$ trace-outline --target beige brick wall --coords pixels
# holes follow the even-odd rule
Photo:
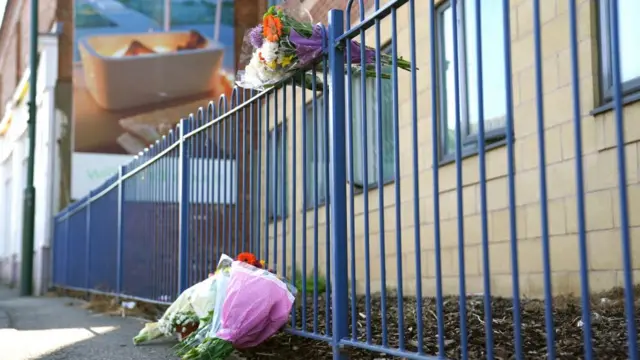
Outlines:
[[[428,2],[416,1],[417,81],[417,103],[419,168],[413,168],[410,75],[403,71],[399,77],[400,198],[395,200],[394,183],[384,187],[384,225],[379,222],[379,190],[354,195],[356,246],[356,283],[360,292],[364,286],[364,216],[369,215],[370,278],[372,290],[380,290],[381,279],[380,266],[380,233],[385,234],[386,286],[393,288],[397,283],[396,257],[401,256],[404,288],[406,293],[415,292],[416,278],[422,281],[423,295],[435,295],[435,260],[432,175],[431,92]],[[574,134],[567,0],[541,1],[545,131],[547,160],[549,229],[553,291],[557,293],[578,293],[580,289],[576,203]],[[597,90],[597,39],[594,1],[576,0],[578,6],[582,129],[587,239],[591,291],[598,291],[622,284],[622,266],[614,120],[612,112],[592,117],[589,112],[599,105]],[[534,72],[534,52],[532,26],[532,0],[511,1],[511,27],[515,137],[516,218],[521,293],[534,298],[543,294],[543,272]],[[494,295],[512,295],[511,245],[509,239],[509,219],[506,145],[487,152],[487,198],[491,284]],[[286,218],[287,263],[291,264],[294,241],[298,267],[305,252],[309,271],[313,265],[314,227],[314,211],[303,211],[301,93],[297,90],[297,105],[292,107],[292,92],[288,90],[286,113],[291,120],[294,110],[298,118],[294,134],[292,121],[288,121],[288,140],[289,214],[295,215],[297,231],[292,233],[293,216]],[[467,292],[483,292],[483,270],[478,156],[463,159],[463,223]],[[458,293],[458,248],[455,163],[440,166],[439,183],[442,270],[444,293]],[[640,172],[639,155],[640,125],[633,121],[640,116],[640,103],[625,106],[625,143],[633,265],[634,269],[640,268]],[[410,56],[408,5],[397,11],[398,53],[406,58]],[[321,206],[318,210],[318,272],[326,274],[326,210]],[[280,220],[277,239],[273,240],[273,223],[269,224],[270,260],[277,241],[278,259],[282,261],[282,224]],[[417,197],[420,205],[420,242],[416,249],[413,205]],[[265,240],[264,159],[263,156],[261,238]],[[389,16],[381,24],[382,43],[391,38],[391,21]],[[414,173],[418,176],[420,192],[414,195],[412,183]],[[421,255],[422,270],[418,275],[415,265],[415,252]],[[375,28],[367,32],[367,44],[373,46]],[[400,229],[396,230],[396,204],[401,210]],[[396,232],[401,235],[402,249],[396,249]],[[296,157],[297,177],[292,176],[294,153]],[[364,208],[364,195],[369,197],[368,214]],[[291,204],[294,190],[296,194],[295,210]],[[301,228],[304,215],[307,220],[307,229]],[[283,114],[281,94],[278,113]],[[301,246],[305,231],[307,248]],[[271,128],[275,117],[271,108]]]

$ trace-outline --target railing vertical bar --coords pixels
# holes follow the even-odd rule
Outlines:
[[[217,178],[215,182],[217,193],[216,200],[215,213],[216,221],[215,219],[216,235],[216,262],[224,252],[224,248],[222,228],[222,207],[223,205],[221,201],[223,193],[222,182],[222,160],[223,162],[221,143],[221,123],[217,122],[215,125],[216,139],[215,149],[216,157],[215,155],[216,163],[216,176]],[[218,112],[216,115],[220,116],[222,112],[221,102],[218,105]]]
[[[460,101],[461,100],[460,79],[460,56],[458,46],[454,45],[453,50],[455,113],[455,156],[456,178],[456,197],[458,248],[459,284],[459,294],[460,332],[461,354],[462,359],[468,359],[468,341],[466,295],[466,282],[465,249],[464,228],[463,221],[464,217],[463,198],[462,190],[463,186],[462,161],[462,117]],[[461,37],[458,31],[459,5],[457,1],[451,1],[453,32],[453,44],[458,44]],[[435,198],[439,194],[434,194]]]
[[[264,260],[270,268],[269,249],[270,236],[269,233],[269,224],[271,220],[271,215],[270,202],[272,196],[270,191],[271,173],[270,169],[271,165],[270,157],[272,156],[270,148],[271,143],[270,128],[271,103],[270,98],[271,93],[267,93],[266,97],[265,120],[266,122],[264,135],[266,140],[265,143],[265,153],[266,157],[265,162],[265,169],[266,173],[265,182],[265,237],[265,249]],[[275,121],[277,124],[277,119]],[[260,138],[262,138],[261,134]]]
[[[522,329],[520,295],[520,286],[518,256],[519,256],[517,231],[516,212],[514,153],[514,125],[513,102],[512,67],[511,61],[510,6],[510,0],[503,0],[502,6],[503,10],[503,28],[505,69],[506,117],[507,166],[508,193],[510,230],[509,232],[511,252],[512,295],[513,299],[514,342],[516,359],[524,359],[521,329]]]
[[[392,72],[391,76],[392,86],[392,107],[394,158],[394,167],[393,171],[395,183],[394,188],[395,210],[396,254],[397,308],[398,340],[399,350],[404,352],[405,348],[404,306],[403,295],[403,271],[402,260],[403,256],[402,243],[401,193],[400,158],[399,133],[398,66],[397,35],[397,12],[395,8],[391,12],[391,26],[392,38],[391,42],[392,58]],[[418,318],[422,318],[421,298],[416,313]],[[415,23],[409,23],[410,31],[415,34]],[[419,204],[419,196],[414,196],[414,204]],[[379,171],[379,186],[383,187],[382,179]],[[414,224],[415,228],[419,229],[419,220]],[[414,171],[417,177],[418,169],[416,164]],[[415,136],[417,136],[417,128],[414,129]],[[382,142],[380,134],[377,141]],[[377,152],[382,153],[381,146]],[[380,126],[378,133],[383,132]],[[382,210],[382,199],[379,206]],[[417,278],[421,280],[421,276],[417,275]],[[415,44],[411,43],[412,50]],[[415,238],[419,241],[419,236]],[[417,323],[422,323],[422,321],[417,321]],[[380,247],[384,251],[384,247]],[[409,6],[414,5],[410,3]]]
[[[622,90],[622,79],[620,59],[619,1],[615,0],[611,2],[611,26],[613,30],[610,37],[611,47],[611,67],[613,86],[614,119],[616,126],[616,143],[620,216],[621,248],[622,252],[624,293],[625,297],[625,308],[627,328],[628,351],[630,359],[638,359],[637,329],[635,321],[635,314],[633,268],[629,228],[628,199],[626,180],[626,160],[624,136],[624,126]]]
[[[91,217],[91,200],[93,196],[93,191],[90,191],[89,196],[86,201],[86,205],[84,209],[85,215],[85,234],[84,232],[86,250],[85,257],[85,286],[87,290],[91,288],[91,237],[90,229]]]
[[[376,138],[375,143],[376,148],[374,161],[376,161],[377,169],[378,202],[379,239],[380,283],[381,299],[380,303],[382,336],[382,347],[388,347],[387,308],[386,302],[387,298],[386,287],[386,266],[385,231],[384,183],[384,171],[382,141],[382,73],[381,59],[382,53],[381,49],[380,20],[377,16],[375,22],[375,67],[376,71],[375,82],[375,99],[376,112],[375,119],[376,121],[374,130]],[[380,9],[380,0],[374,0],[374,10]],[[370,137],[365,137],[362,141],[367,142]],[[369,187],[367,183],[364,187]],[[401,254],[396,254],[396,256],[401,256]]]
[[[188,287],[191,286],[196,278],[199,239],[200,235],[199,233],[198,220],[199,215],[198,202],[199,189],[197,185],[199,170],[198,162],[200,154],[199,139],[202,132],[198,132],[194,135],[184,140],[187,146],[190,150],[189,167],[189,171],[187,175],[187,180],[190,184],[188,200],[189,215],[188,220],[190,235],[188,251],[189,256],[187,264],[189,271]],[[191,113],[189,117],[191,121],[191,129],[197,129],[200,125],[197,119]]]
[[[279,133],[279,126],[284,126],[284,119],[280,119],[278,109],[279,103],[278,88],[274,93],[274,125],[271,134],[272,156],[271,158],[273,162],[273,211],[272,215],[273,225],[273,270],[277,272],[278,266],[278,223],[280,216],[285,214],[279,213],[279,207],[282,208],[282,205],[279,200],[278,195],[279,168],[278,167],[278,139],[280,138]],[[283,215],[281,219],[285,219]]]
[[[240,192],[238,191],[237,199],[242,199],[242,209],[241,213],[242,217],[242,222],[241,251],[252,251],[251,246],[246,244],[247,239],[251,239],[247,235],[247,210],[246,206],[247,202],[247,184],[246,179],[248,174],[247,169],[247,119],[246,106],[242,112],[242,149],[241,153],[242,163],[242,167],[238,167],[238,173],[242,175],[242,196],[240,196]],[[243,101],[246,101],[247,97],[247,89],[242,89]],[[249,200],[250,198],[251,191],[249,189]],[[249,164],[249,169],[252,167]],[[253,102],[250,103],[252,106]]]
[[[189,167],[189,171],[186,178],[189,183],[188,206],[189,210],[188,224],[190,235],[188,250],[188,259],[187,264],[189,277],[187,287],[191,286],[196,277],[195,274],[197,265],[199,235],[198,220],[199,215],[198,208],[198,188],[197,183],[199,171],[198,161],[199,159],[199,146],[198,142],[201,132],[195,133],[195,135],[183,140],[190,150]],[[200,125],[192,112],[189,117],[191,121],[191,129],[197,129]]]
[[[117,235],[116,276],[116,294],[123,294],[122,284],[123,278],[123,273],[122,269],[123,265],[123,253],[124,231],[123,220],[124,222],[124,215],[125,181],[123,177],[126,171],[126,166],[120,166],[118,172],[118,188],[117,221]],[[65,224],[69,224],[67,220]],[[64,243],[68,245],[68,241]]]
[[[305,107],[302,111],[302,182],[303,186],[302,209],[302,268],[301,272],[302,278],[301,329],[303,331],[307,331],[307,229],[308,193],[308,183],[307,164],[309,153],[308,155],[307,140],[307,126],[306,91],[307,84],[305,74],[300,74],[302,89],[301,94],[301,104]]]
[[[173,284],[172,275],[175,268],[173,265],[173,260],[174,252],[172,251],[173,247],[173,242],[175,238],[173,235],[173,230],[175,226],[175,222],[173,217],[175,197],[174,195],[177,182],[177,173],[174,168],[177,161],[176,151],[175,150],[169,153],[165,161],[164,168],[166,174],[171,174],[171,177],[167,177],[167,186],[165,198],[166,200],[164,214],[164,219],[166,232],[165,237],[165,259],[166,269],[164,270],[166,285],[166,292],[162,295],[172,296]],[[167,146],[173,144],[173,130],[171,128],[163,140]]]
[[[340,341],[348,336],[348,286],[347,275],[348,271],[347,248],[346,190],[344,186],[346,180],[346,165],[344,153],[345,146],[344,77],[344,51],[338,48],[335,39],[342,35],[344,23],[343,12],[335,9],[329,12],[329,48],[331,79],[332,86],[330,104],[331,113],[329,131],[331,135],[329,139],[331,172],[330,191],[331,221],[333,225],[331,228],[332,252],[331,256],[333,273],[326,275],[332,277],[332,334],[333,360],[344,360],[348,358],[340,345]]]
[[[282,103],[281,138],[280,142],[282,145],[281,166],[282,168],[281,177],[282,175],[280,201],[281,207],[281,219],[282,217],[281,231],[282,243],[281,276],[287,276],[287,264],[286,260],[287,244],[286,235],[287,229],[286,220],[288,215],[289,215],[287,207],[287,186],[288,180],[287,175],[288,156],[287,145],[288,145],[286,128],[287,128],[286,118],[287,114],[287,83],[285,82],[282,87]]]
[[[541,31],[539,8],[540,5],[538,0],[534,0],[533,4],[534,28],[534,51],[536,95],[537,121],[537,130],[539,169],[540,212],[541,239],[543,262],[544,294],[545,294],[545,318],[547,355],[552,359],[556,357],[554,334],[552,285],[550,257],[549,231],[548,212],[547,184],[545,142],[544,107],[543,97],[542,68]]]
[[[180,232],[179,243],[179,266],[178,289],[180,293],[188,288],[188,282],[189,226],[190,224],[189,219],[190,187],[189,174],[190,148],[186,142],[185,136],[190,132],[192,123],[190,119],[181,119],[180,124],[179,144],[180,150],[179,181],[179,228]]]
[[[322,157],[324,161],[324,173],[325,211],[325,217],[326,221],[325,228],[325,299],[331,299],[331,265],[330,261],[331,255],[331,222],[330,203],[331,195],[329,191],[330,173],[329,155],[330,157],[329,140],[330,135],[329,130],[329,100],[325,97],[323,103],[323,109],[322,113],[324,117],[321,122],[324,126],[323,130],[324,134],[322,137],[323,143],[321,148],[324,152]],[[328,83],[328,72],[327,53],[322,57],[323,73],[323,81],[322,79],[323,94],[329,93],[330,89]],[[331,331],[331,310],[329,301],[325,301],[325,334],[330,337]],[[328,46],[326,37],[323,37],[323,48],[327,49]]]
[[[175,251],[172,253],[171,260],[172,264],[178,263],[178,267],[177,271],[171,271],[171,285],[170,300],[173,301],[177,296],[180,290],[179,287],[179,255],[177,259],[175,254],[179,253],[180,241],[180,183],[180,165],[181,167],[180,158],[180,148],[178,147],[177,153],[175,156],[175,160],[172,164],[172,173],[176,174],[178,181],[177,186],[174,186],[172,190],[173,195],[172,198],[172,202],[173,208],[171,212],[172,220],[173,224],[178,224],[178,244],[171,244],[171,249]],[[180,141],[180,128],[176,128],[170,132],[171,139],[170,143],[172,144]]]
[[[361,137],[362,155],[361,159],[362,163],[363,195],[364,245],[365,279],[365,296],[366,302],[365,313],[367,319],[366,324],[366,338],[367,344],[372,345],[372,331],[371,320],[372,316],[371,301],[371,272],[370,249],[369,201],[369,191],[368,146],[367,140],[368,128],[367,120],[366,81],[366,74],[360,73],[360,89]],[[366,42],[365,31],[362,27],[359,32],[360,38],[360,65],[361,69],[366,69]],[[359,9],[361,22],[365,19],[365,9],[361,0]]]
[[[295,286],[297,283],[297,222],[297,189],[297,165],[298,167],[297,158],[297,96],[295,76],[291,79],[292,97],[292,169],[292,188],[291,192],[292,196],[291,204],[292,230],[291,235],[292,261],[291,281]],[[291,313],[291,327],[295,329],[297,328],[296,317],[296,307],[294,306]],[[302,298],[302,302],[306,302],[306,298]],[[306,90],[303,88],[302,93]]]
[[[224,116],[221,121],[222,123],[222,153],[221,170],[222,184],[221,188],[223,197],[219,199],[222,209],[222,216],[221,220],[222,224],[222,237],[221,241],[223,250],[223,253],[229,254],[231,250],[228,242],[227,241],[227,208],[229,197],[229,188],[227,187],[228,169],[228,163],[231,159],[229,156],[229,152],[227,144],[227,127],[228,117],[224,115],[227,113],[227,99],[221,96],[220,101],[222,103],[223,107],[219,105],[220,116]],[[233,92],[230,98],[233,104]]]
[[[168,163],[170,160],[170,154],[167,155],[160,160],[160,179],[159,194],[160,208],[159,221],[161,224],[160,230],[161,230],[160,238],[161,256],[160,262],[161,266],[160,272],[161,282],[161,292],[159,300],[166,295],[170,293],[168,279],[168,273],[170,270],[170,264],[168,256],[170,252],[168,241],[171,224],[168,218],[168,208],[170,192],[170,188],[169,187],[173,179],[169,178]],[[162,136],[161,142],[161,150],[165,150],[167,147],[167,136]]]
[[[152,299],[156,300],[159,295],[159,286],[160,281],[159,277],[160,273],[158,270],[158,257],[159,253],[158,234],[157,228],[158,224],[158,206],[157,201],[158,179],[157,173],[158,163],[155,163],[149,167],[150,187],[150,194],[152,206],[152,217],[151,221],[152,227],[152,231],[153,261],[152,265],[153,279],[153,290]],[[158,146],[159,142],[157,142],[150,146],[150,157],[155,157],[158,152]]]
[[[571,60],[571,75],[573,91],[573,98],[572,100],[573,110],[576,186],[576,207],[578,240],[580,264],[581,298],[581,310],[582,310],[584,353],[586,360],[593,359],[591,313],[588,258],[586,239],[585,205],[584,196],[585,191],[584,186],[584,180],[582,136],[582,127],[581,123],[582,119],[580,109],[580,90],[578,53],[577,30],[577,20],[576,7],[574,2],[569,2],[569,16],[570,38]],[[540,23],[540,0],[534,0],[534,24]],[[539,42],[539,37],[535,46],[540,46]],[[538,97],[543,96],[538,93]],[[542,89],[541,84],[538,88]]]
[[[207,239],[206,230],[206,224],[205,209],[207,205],[205,184],[207,184],[206,177],[206,168],[205,161],[208,161],[206,154],[206,131],[200,131],[198,144],[199,150],[198,162],[199,174],[199,198],[196,205],[198,209],[198,222],[199,234],[197,252],[199,257],[198,266],[199,266],[197,276],[195,282],[199,281],[207,276],[206,265],[206,252],[207,248],[206,243]],[[199,119],[199,126],[203,126],[206,122],[204,110],[201,106],[197,111],[197,116]]]
[[[215,257],[213,248],[214,242],[214,225],[212,217],[214,213],[212,207],[214,206],[213,193],[215,184],[213,177],[213,169],[214,155],[213,151],[214,141],[214,126],[211,122],[213,118],[213,103],[209,102],[205,115],[206,124],[210,124],[206,131],[206,137],[207,153],[205,158],[207,162],[206,171],[206,206],[205,214],[206,220],[206,247],[205,251],[206,263],[206,272],[215,272],[216,262],[217,258]]]
[[[316,67],[312,68],[312,91],[313,97],[312,101],[313,135],[313,141],[312,139],[313,148],[312,152],[313,156],[313,174],[312,178],[313,184],[314,203],[313,212],[313,282],[314,286],[313,291],[313,308],[314,312],[313,329],[313,334],[318,334],[318,329],[319,323],[318,319],[319,315],[318,302],[318,220],[319,193],[318,182],[319,159],[318,144],[318,131],[317,96],[317,74]],[[325,192],[325,202],[327,197]]]
[[[239,137],[240,123],[239,119],[241,115],[239,112],[236,112],[234,118],[235,139],[234,144],[235,151],[234,152],[233,172],[232,189],[235,189],[235,201],[234,208],[235,212],[234,219],[234,232],[233,236],[234,240],[234,258],[241,251],[241,247],[239,246],[240,234],[239,218],[240,196],[240,187],[239,189],[240,181],[240,159],[243,155],[240,154],[239,143],[240,135]],[[239,89],[236,94],[236,100],[235,105],[237,106],[241,104],[244,99],[240,96],[245,92]]]
[[[352,50],[351,46],[346,46],[346,89],[346,107],[347,115],[345,120],[347,127],[348,160],[349,200],[349,218],[350,222],[349,233],[349,245],[351,252],[349,261],[351,280],[351,340],[357,341],[358,332],[357,315],[357,293],[356,284],[357,280],[356,269],[356,246],[355,223],[355,196],[354,173],[354,146],[353,142],[354,138],[353,113],[353,89],[352,78],[353,74],[352,65]],[[348,6],[346,17],[346,29],[350,30],[350,9]]]
[[[439,166],[440,146],[438,127],[438,97],[436,91],[431,91],[431,110],[432,122],[431,126],[432,144],[432,168],[433,196],[434,250],[435,263],[434,265],[436,288],[436,303],[438,338],[438,353],[440,357],[445,357],[445,340],[443,291],[442,286],[442,267],[440,227],[440,209]],[[436,27],[436,11],[434,2],[429,1],[430,61],[432,65],[437,63],[437,40]],[[431,66],[431,89],[438,89],[438,74],[435,66]],[[422,335],[419,335],[419,352],[422,353],[423,344]],[[412,68],[412,74],[415,73],[415,56],[411,58]],[[422,334],[422,328],[421,323],[419,320],[418,334]],[[415,38],[412,38],[412,47],[416,48]],[[419,227],[416,227],[416,238],[419,238]],[[414,174],[414,190],[418,182]],[[414,0],[411,1],[413,9],[415,5]],[[417,279],[417,284],[421,285],[421,281]],[[415,262],[420,265],[420,260]],[[414,209],[414,213],[419,210]]]
[[[475,0],[475,29],[477,80],[478,112],[478,134],[479,168],[480,206],[481,218],[481,236],[483,260],[482,266],[484,294],[485,335],[486,359],[494,359],[494,354],[493,321],[492,310],[490,256],[488,229],[487,196],[487,187],[485,133],[485,127],[483,66],[482,18],[482,8],[480,0]]]
[[[237,254],[235,250],[235,241],[236,235],[234,232],[234,212],[236,204],[234,200],[234,190],[238,188],[235,182],[233,171],[237,161],[234,143],[234,131],[236,123],[236,113],[234,113],[227,115],[226,119],[228,123],[228,143],[227,147],[228,155],[228,162],[226,163],[225,180],[228,181],[228,193],[227,197],[228,215],[226,219],[227,221],[227,236],[228,250],[232,257],[236,258]],[[232,93],[231,101],[229,110],[235,109],[238,103],[238,88],[236,86]]]
[[[249,251],[260,256],[259,252],[256,249],[254,230],[254,218],[255,204],[254,200],[258,200],[254,197],[255,193],[254,185],[255,187],[254,172],[254,160],[253,155],[255,151],[254,144],[254,111],[255,101],[252,101],[249,106],[249,186],[250,190],[249,203]],[[254,98],[255,94],[254,90],[250,90],[250,98]]]
[[[258,128],[257,132],[258,136],[258,164],[256,176],[257,178],[257,198],[258,202],[257,207],[258,228],[256,234],[256,254],[262,255],[262,240],[260,226],[262,207],[262,185],[260,180],[262,172],[262,156],[263,144],[262,139],[263,109],[263,102],[261,96],[258,100],[257,112],[258,110]],[[268,265],[268,259],[265,254],[264,258]],[[268,181],[268,172],[265,179]],[[265,239],[268,237],[265,234]],[[268,108],[267,104],[266,108]]]

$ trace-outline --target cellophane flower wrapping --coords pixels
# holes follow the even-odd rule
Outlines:
[[[268,271],[256,268],[241,262],[234,262],[231,269],[231,276],[226,298],[223,305],[221,328],[215,333],[215,337],[230,342],[237,348],[253,347],[263,342],[277,332],[287,323],[295,298],[295,294],[291,292],[290,287],[276,275]]]
[[[231,271],[226,297],[222,305],[220,326],[216,328],[212,327],[207,336],[201,344],[183,356],[183,359],[225,360],[234,349],[250,348],[259,345],[284,327],[288,321],[295,298],[296,292],[295,287],[267,270],[259,269],[244,262],[234,261],[231,267]]]
[[[170,306],[156,323],[148,323],[133,340],[134,344],[136,345],[163,337],[172,337],[177,333],[183,332],[186,327],[191,327],[200,323],[200,319],[207,317],[215,302],[218,296],[224,298],[224,291],[218,295],[220,288],[216,283],[219,279],[215,277],[210,277],[192,286],[183,292]],[[223,255],[220,260],[218,267],[221,274],[226,266],[227,272],[227,279],[230,266],[233,261],[230,257]]]
[[[220,259],[216,270],[212,276],[208,278],[211,284],[210,293],[211,296],[206,299],[206,307],[201,308],[207,311],[207,316],[202,318],[198,329],[177,346],[176,350],[177,356],[183,356],[203,342],[209,333],[213,330],[217,331],[221,325],[222,312],[221,310],[227,294],[228,285],[230,280],[230,274],[231,266],[234,260],[228,256],[223,254]]]

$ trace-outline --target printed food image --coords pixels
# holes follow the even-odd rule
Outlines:
[[[138,40],[133,40],[128,47],[124,51],[120,50],[115,52],[113,56],[120,57],[127,57],[163,53],[178,52],[205,48],[207,44],[207,40],[197,31],[191,30],[187,41],[184,45],[178,45],[175,50],[173,50],[167,47],[159,46],[151,47],[147,46]]]
[[[74,0],[73,102],[74,152],[105,154],[137,154],[167,134],[182,119],[223,95],[230,96],[235,82],[235,60],[234,0]]]
[[[125,57],[132,56],[137,56],[147,54],[152,54],[156,53],[155,51],[147,47],[143,44],[140,42],[136,40],[134,40],[129,46],[125,52],[124,55]]]
[[[189,33],[189,38],[187,42],[184,46],[178,46],[177,51],[191,50],[203,48],[207,45],[207,40],[198,32],[191,30]]]

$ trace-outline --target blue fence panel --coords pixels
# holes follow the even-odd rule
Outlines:
[[[64,211],[54,217],[54,232],[53,253],[53,277],[52,282],[54,286],[63,286],[67,284],[66,272],[68,259],[67,253],[68,235],[68,220],[61,220],[65,213]]]
[[[68,240],[66,252],[68,261],[67,263],[66,278],[69,286],[77,288],[86,288],[88,284],[87,271],[88,258],[87,255],[88,248],[87,225],[88,220],[87,215],[88,198],[84,198],[78,202],[76,206],[72,206],[69,210],[68,220],[68,231],[67,238]]]
[[[117,287],[117,273],[114,269],[114,264],[117,264],[118,236],[118,188],[112,186],[118,179],[117,175],[111,178],[101,187],[93,191],[96,195],[92,200],[90,205],[89,234],[89,254],[88,275],[89,279],[88,288],[112,293],[116,291]]]
[[[593,358],[611,356],[608,344],[615,343],[632,359],[638,359],[634,295],[634,226],[640,224],[629,212],[631,187],[640,180],[635,163],[634,139],[626,142],[623,104],[634,100],[628,66],[620,61],[627,34],[620,31],[619,10],[632,2],[602,1],[598,8],[570,0],[564,9],[539,0],[517,5],[509,1],[456,0],[439,2],[407,0],[372,1],[372,13],[362,1],[349,0],[344,8],[331,10],[322,31],[324,54],[303,73],[295,74],[278,87],[260,92],[237,89],[180,120],[180,125],[143,152],[99,188],[56,216],[54,223],[54,284],[61,287],[114,294],[168,304],[181,292],[213,271],[220,256],[250,251],[297,286],[299,293],[287,332],[331,345],[334,359],[363,358],[380,354],[410,359],[451,358]],[[585,11],[598,12],[604,26],[602,66],[609,71],[602,77],[604,109],[585,110],[584,86],[597,82],[580,68],[593,65],[581,45],[594,39],[588,37]],[[591,301],[592,292],[623,285],[624,314],[615,314],[616,334],[626,333],[625,340],[602,334],[601,317],[592,314],[604,305]],[[562,302],[553,296],[579,292],[580,298],[567,300],[576,323],[569,328],[559,322]],[[605,248],[619,246],[620,264],[606,264],[597,257],[612,258]],[[545,25],[564,33],[549,41]],[[565,345],[567,339],[582,338],[581,349]]]

